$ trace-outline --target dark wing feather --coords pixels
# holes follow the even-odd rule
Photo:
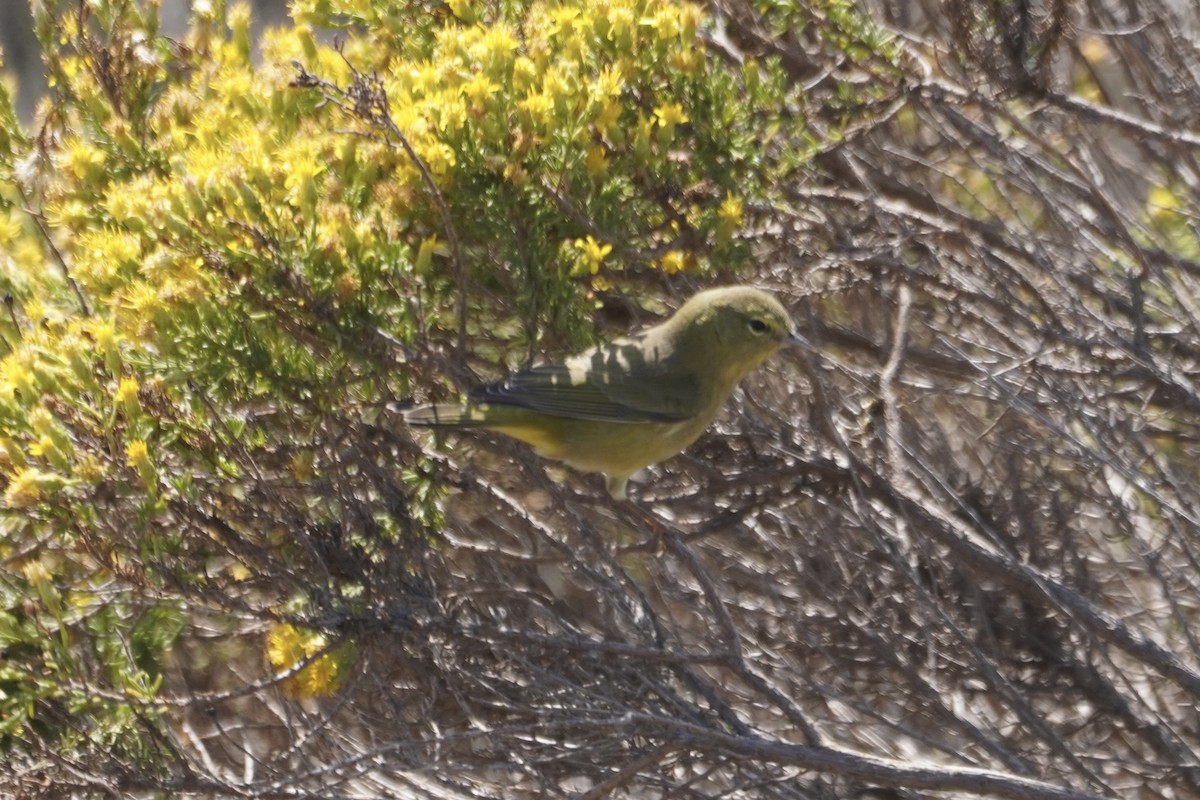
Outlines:
[[[623,423],[684,421],[699,413],[699,394],[693,380],[678,376],[667,376],[650,365],[643,364],[635,368],[636,378],[629,377],[629,366],[619,366],[615,350],[606,349],[579,356],[567,363],[539,366],[517,373],[502,381],[477,387],[470,392],[471,402],[522,407],[554,416],[576,419]]]

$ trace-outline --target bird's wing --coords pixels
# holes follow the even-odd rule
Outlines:
[[[702,401],[697,383],[691,376],[672,374],[657,364],[643,362],[637,349],[624,342],[603,347],[578,356],[565,363],[539,366],[515,374],[500,382],[479,386],[470,392],[471,402],[516,406],[559,417],[620,423],[655,422],[677,422],[691,418],[700,412]]]

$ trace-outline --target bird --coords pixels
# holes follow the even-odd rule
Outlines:
[[[635,334],[602,344],[560,362],[538,365],[471,389],[464,404],[434,404],[415,407],[402,413],[409,426],[496,431],[531,445],[537,454],[586,472],[604,473],[611,497],[624,501],[630,477],[642,468],[669,458],[692,444],[709,426],[739,382],[778,350],[789,345],[810,346],[795,330],[788,312],[772,293],[752,286],[738,285],[702,290],[688,299],[664,322]]]

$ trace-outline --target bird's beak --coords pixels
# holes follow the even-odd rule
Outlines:
[[[815,349],[811,342],[806,338],[795,332],[789,332],[783,339],[783,345],[798,346],[810,350]]]

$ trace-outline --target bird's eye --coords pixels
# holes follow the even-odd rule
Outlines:
[[[760,335],[768,331],[768,327],[767,323],[760,319],[754,318],[748,321],[748,325],[751,331],[755,334]]]

